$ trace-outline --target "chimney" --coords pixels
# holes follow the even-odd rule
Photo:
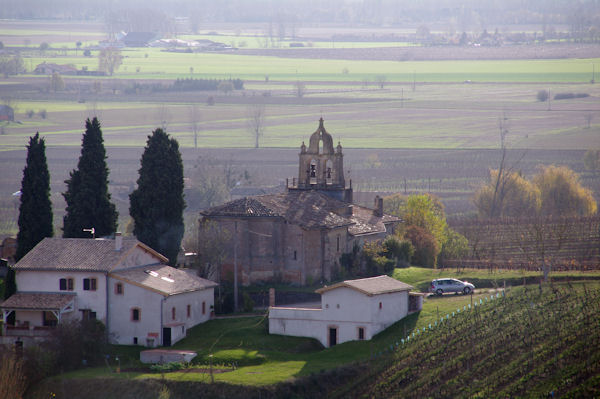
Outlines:
[[[384,216],[383,215],[383,198],[377,195],[375,198],[375,204],[374,215],[380,217]]]
[[[269,288],[269,305],[270,307],[274,307],[275,305],[275,289],[273,288]]]
[[[121,232],[116,232],[115,235],[115,251],[120,251],[122,248],[122,244],[123,240]]]

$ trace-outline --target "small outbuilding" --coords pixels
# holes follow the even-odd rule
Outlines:
[[[368,340],[391,325],[410,314],[422,310],[422,295],[418,293],[411,293],[412,286],[385,275],[375,277],[343,281],[339,283],[319,289],[315,292],[321,294],[321,307],[316,309],[308,308],[274,307],[269,308],[269,334],[275,334],[316,338],[326,347],[353,340]]]

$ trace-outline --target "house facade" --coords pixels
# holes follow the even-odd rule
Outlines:
[[[380,239],[392,234],[400,221],[397,217],[383,214],[383,200],[377,197],[374,209],[353,204],[351,183],[347,186],[344,176],[342,147],[339,143],[334,150],[332,137],[325,129],[322,117],[318,129],[311,135],[308,148],[303,142],[300,149],[298,177],[288,181],[284,193],[244,197],[200,212],[199,230],[202,230],[204,223],[214,222],[231,237],[227,254],[221,266],[221,278],[230,279],[236,270],[240,282],[245,285],[263,281],[280,281],[302,285],[309,284],[315,281],[330,281],[340,269],[339,260],[342,254],[351,252],[354,245],[361,245],[365,242]]]
[[[422,295],[409,292],[414,287],[387,276],[379,276],[370,278],[344,281],[330,286],[326,286],[316,291],[321,295],[321,308],[270,307],[269,312],[269,334],[275,334],[316,338],[324,347],[330,347],[340,343],[355,340],[369,340],[375,335],[411,313],[422,310]]]
[[[0,305],[5,321],[10,314],[14,313],[15,325],[4,325],[2,343],[8,343],[43,340],[50,330],[60,322],[72,320],[97,319],[105,324],[110,342],[117,344],[156,346],[168,346],[185,337],[187,329],[208,320],[214,303],[214,282],[203,279],[190,272],[165,265],[168,259],[137,240],[124,239],[119,235],[114,239],[78,239],[46,238],[13,266],[18,291]]]

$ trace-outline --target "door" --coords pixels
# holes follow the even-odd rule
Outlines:
[[[329,347],[333,346],[337,344],[337,328],[331,327],[329,329]]]
[[[163,346],[171,346],[171,328],[163,328]]]

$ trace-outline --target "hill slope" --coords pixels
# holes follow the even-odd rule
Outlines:
[[[553,392],[556,397],[599,397],[600,390],[600,290],[588,287],[565,286],[540,289],[530,287],[520,293],[515,293],[445,321],[435,329],[419,336],[378,367],[336,392],[338,397],[454,397],[545,397]]]

